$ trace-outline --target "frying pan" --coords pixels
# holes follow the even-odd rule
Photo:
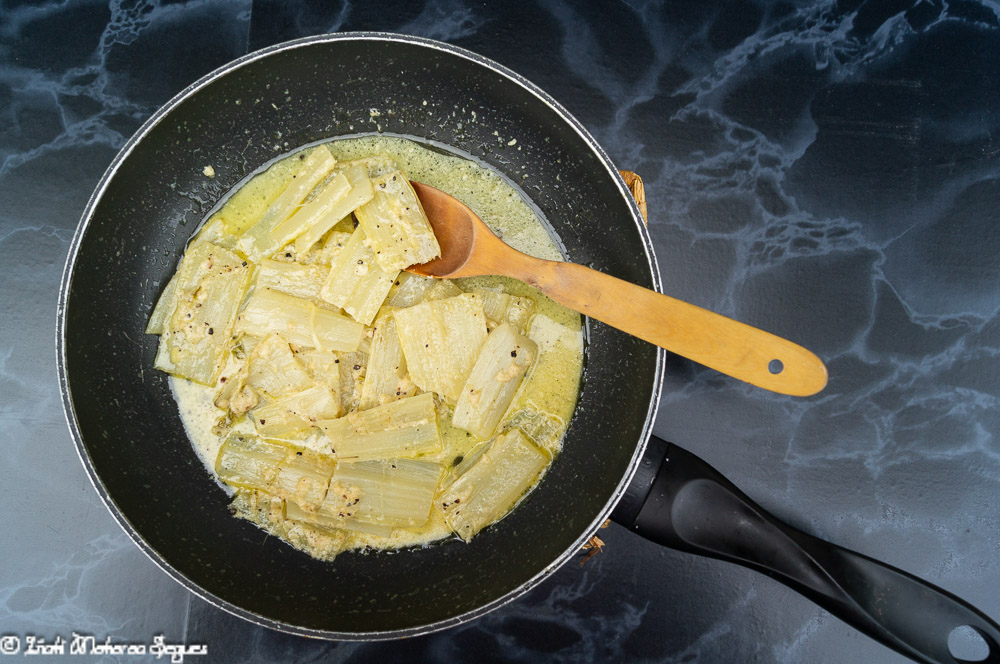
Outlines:
[[[919,661],[952,661],[946,638],[955,626],[971,625],[991,650],[987,661],[1000,661],[1000,628],[974,607],[903,572],[796,531],[764,512],[700,459],[650,436],[665,364],[663,351],[606,326],[588,322],[586,363],[578,405],[561,454],[543,481],[513,513],[466,544],[451,540],[407,551],[341,555],[333,564],[314,560],[227,513],[228,498],[205,471],[185,436],[165,375],[152,369],[156,339],[143,333],[148,316],[193,232],[224,194],[273,159],[307,143],[378,131],[407,136],[484,161],[521,187],[558,237],[568,258],[649,288],[660,289],[655,258],[638,210],[607,156],[577,121],[544,92],[509,70],[470,52],[429,40],[383,33],[352,33],[301,39],[253,53],[204,77],[156,112],[118,154],[89,202],[70,249],[60,295],[57,343],[60,380],[67,419],[87,473],[114,517],[141,549],[168,574],[211,603],[260,625],[302,635],[334,639],[388,639],[427,633],[473,619],[528,591],[570,558],[608,517],[666,546],[738,562],[772,575],[886,645]],[[207,164],[215,168],[212,180],[202,173]]]

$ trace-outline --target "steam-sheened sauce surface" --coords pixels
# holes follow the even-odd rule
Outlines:
[[[450,155],[403,138],[381,135],[337,140],[324,144],[339,162],[377,155],[388,155],[408,177],[450,193],[474,210],[505,242],[522,252],[552,260],[563,260],[561,252],[521,193],[500,175],[470,159]],[[536,303],[531,333],[542,354],[524,381],[509,411],[526,406],[552,415],[568,423],[576,403],[583,363],[583,344],[580,315],[553,302],[527,284],[499,276],[455,280],[465,290],[476,286],[501,287],[509,294],[530,297]],[[240,232],[258,219],[291,179],[296,159],[294,154],[276,162],[232,193],[210,219],[221,219],[228,232]],[[223,413],[212,403],[217,388],[201,385],[173,376],[169,379],[187,434],[200,458],[212,475],[222,441],[212,430]],[[423,544],[451,535],[440,509],[432,509],[430,521],[421,528],[396,528],[388,538],[364,533],[353,533],[353,547],[391,548]],[[468,452],[480,439],[442,422],[440,428],[445,449],[435,456],[447,465]],[[246,422],[233,429],[253,434],[253,426]],[[561,446],[561,438],[548,446],[554,456]]]

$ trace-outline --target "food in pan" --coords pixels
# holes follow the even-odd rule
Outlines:
[[[155,367],[171,374],[171,384],[187,431],[200,457],[233,496],[230,510],[315,557],[328,560],[345,550],[416,545],[455,535],[466,541],[507,514],[536,485],[558,452],[578,393],[583,358],[580,317],[522,283],[496,276],[452,281],[423,278],[402,270],[438,256],[439,247],[409,180],[416,179],[448,191],[475,209],[511,245],[544,258],[561,259],[558,250],[522,196],[498,174],[474,162],[400,138],[381,136],[339,140],[309,147],[282,159],[235,190],[209,218],[190,244],[150,317],[147,332],[161,335]]]

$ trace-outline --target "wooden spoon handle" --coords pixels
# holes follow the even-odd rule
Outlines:
[[[557,302],[621,330],[716,370],[767,390],[797,396],[808,396],[819,392],[827,384],[827,371],[823,362],[812,352],[783,338],[696,306],[616,278],[577,264],[545,261],[520,254],[508,262],[504,273],[533,285]]]

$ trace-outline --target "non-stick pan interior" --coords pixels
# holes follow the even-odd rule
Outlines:
[[[521,185],[558,233],[571,259],[645,286],[654,285],[647,245],[619,185],[589,143],[560,112],[516,80],[478,60],[426,42],[369,37],[315,40],[249,58],[194,89],[127,147],[85,219],[67,282],[62,365],[87,464],[112,508],[145,548],[172,574],[230,610],[271,625],[330,636],[379,635],[448,622],[496,603],[546,570],[587,533],[625,477],[645,428],[657,380],[657,352],[652,346],[599,324],[591,324],[584,386],[563,452],[539,488],[511,515],[467,545],[453,540],[416,551],[341,555],[333,564],[317,562],[227,513],[228,498],[204,470],[186,438],[165,375],[152,369],[156,339],[143,333],[147,318],[193,230],[223,194],[262,164],[302,144],[332,137],[380,130],[437,140],[481,158]],[[208,164],[216,170],[214,180],[202,174]]]

